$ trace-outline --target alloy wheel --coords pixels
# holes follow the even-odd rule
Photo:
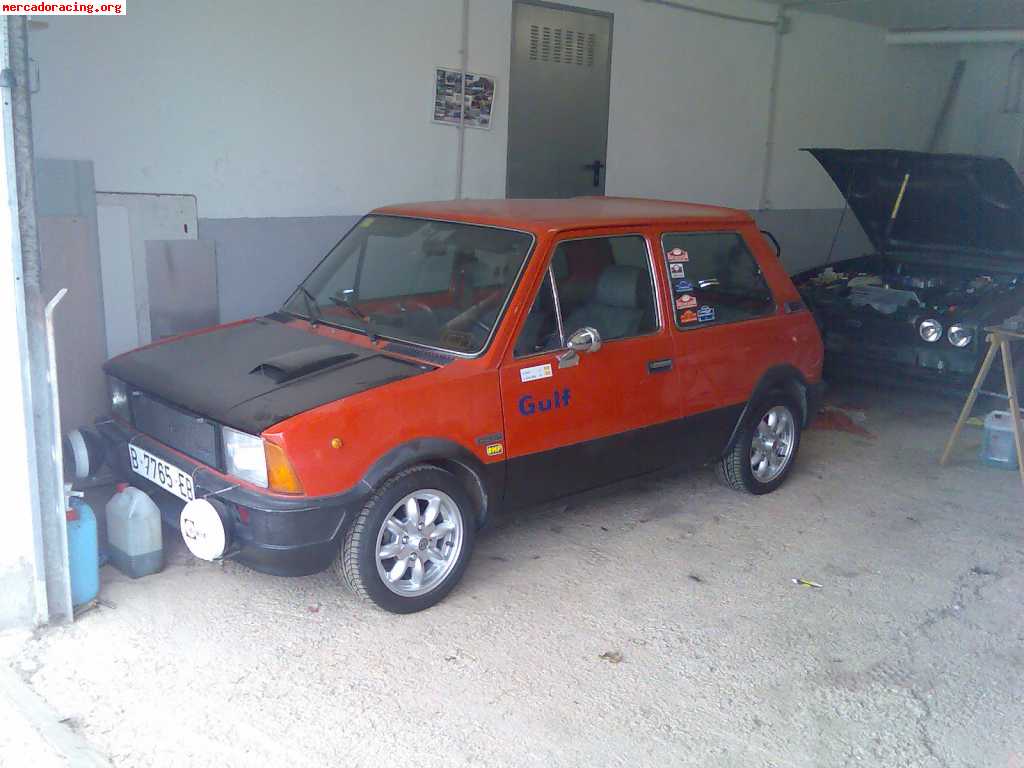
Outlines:
[[[786,406],[777,405],[767,411],[758,424],[753,436],[750,455],[750,462],[752,474],[757,481],[764,484],[772,482],[784,472],[792,457],[795,443],[796,431],[793,415]]]
[[[426,594],[442,583],[458,561],[464,538],[464,522],[462,512],[452,498],[442,491],[434,489],[422,489],[409,494],[395,504],[382,524],[377,536],[375,558],[378,574],[387,588],[398,595],[410,597]]]

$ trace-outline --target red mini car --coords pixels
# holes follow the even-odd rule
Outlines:
[[[278,313],[172,338],[109,360],[114,418],[99,425],[123,474],[142,487],[186,501],[174,520],[194,554],[209,559],[231,557],[264,572],[299,576],[333,566],[356,593],[393,612],[413,612],[438,602],[455,586],[467,566],[477,529],[500,509],[521,507],[675,464],[716,463],[726,484],[757,494],[775,490],[792,470],[802,431],[821,393],[822,344],[815,324],[775,255],[747,213],[723,208],[640,199],[588,198],[567,200],[501,200],[428,203],[380,208],[361,220],[297,288]]]

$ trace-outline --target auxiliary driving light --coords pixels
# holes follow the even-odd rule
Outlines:
[[[958,325],[953,325],[948,329],[947,337],[950,344],[958,348],[963,348],[970,344],[973,338],[973,333],[971,329]]]
[[[927,342],[933,343],[941,339],[943,334],[943,326],[937,320],[931,319],[927,319],[922,321],[919,327],[919,333],[922,339]]]
[[[184,542],[193,555],[204,560],[212,561],[222,557],[228,548],[230,541],[229,529],[226,523],[227,511],[220,500],[194,499],[186,504],[180,512],[179,525]]]

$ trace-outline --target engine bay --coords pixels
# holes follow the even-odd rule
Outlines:
[[[925,311],[931,314],[943,315],[963,312],[978,305],[1010,296],[1016,292],[1022,281],[1021,274],[950,267],[945,265],[923,264],[872,256],[828,266],[797,281],[797,286],[814,307],[845,305],[852,311],[862,311],[900,317]]]

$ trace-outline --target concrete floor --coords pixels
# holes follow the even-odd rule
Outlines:
[[[375,765],[640,766],[1024,766],[1024,540],[1018,475],[980,466],[975,459],[981,430],[968,429],[953,467],[942,470],[936,460],[955,415],[956,404],[854,389],[833,395],[833,402],[861,401],[872,437],[822,430],[806,432],[796,472],[778,493],[755,499],[720,487],[709,470],[647,478],[528,513],[482,537],[464,582],[443,604],[425,613],[397,618],[358,602],[326,575],[291,580],[264,576],[233,564],[202,564],[177,546],[164,573],[134,582],[106,567],[101,606],[71,626],[43,631],[20,648],[13,666],[66,723],[116,766]],[[821,582],[821,590],[792,584],[794,576]]]

